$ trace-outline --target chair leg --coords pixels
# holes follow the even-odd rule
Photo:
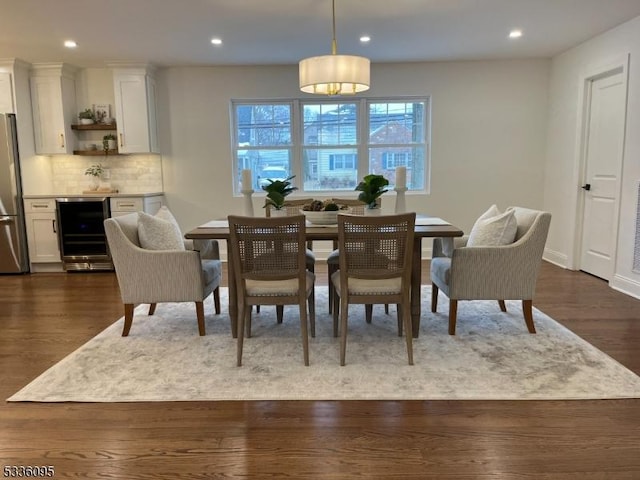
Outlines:
[[[220,314],[221,312],[220,295],[220,291],[218,286],[214,291],[213,293],[214,299],[214,304],[215,314]]]
[[[339,305],[340,299],[338,294],[334,290],[333,303],[333,309],[332,313],[333,317],[333,335],[336,339],[338,336],[339,314],[340,310]]]
[[[282,305],[277,305],[276,308],[277,319],[277,323],[280,324],[283,322],[283,316],[284,306]]]
[[[412,331],[412,322],[410,312],[410,308],[402,308],[403,312],[402,318],[403,317],[406,342],[408,358],[409,365],[414,365],[413,357],[413,353],[412,338],[413,338]],[[408,305],[411,303],[407,300],[406,304]],[[400,305],[397,306],[400,307]]]
[[[499,305],[500,309],[502,312],[506,312],[507,311],[505,301],[503,300],[498,300]]]
[[[348,304],[345,297],[343,298],[341,297],[340,307],[341,313],[340,317],[341,327],[340,352],[340,365],[343,366],[345,365],[346,350],[347,330]]]
[[[305,301],[302,301],[299,305],[300,318],[301,324],[301,330],[303,349],[303,357],[305,366],[309,366],[309,345],[308,336],[307,317],[306,310],[307,306]]]
[[[438,287],[434,284],[432,282],[431,297],[431,309],[432,313],[438,312],[437,311],[438,294],[439,290]]]
[[[385,304],[384,306],[385,314],[388,315],[389,313],[389,304]]]
[[[373,305],[371,304],[366,304],[365,307],[365,313],[366,323],[372,323],[372,313]]]
[[[332,274],[336,271],[336,267],[328,263],[328,312],[332,314],[333,303],[333,299],[335,295],[335,289],[333,284],[331,280]]]
[[[312,291],[308,298],[309,315],[310,319],[311,337],[315,339],[315,292],[313,288]]]
[[[247,305],[240,304],[238,313],[237,336],[237,365],[239,368],[242,364],[243,343],[244,337],[245,314],[246,316]],[[249,306],[249,310],[253,307]]]
[[[260,313],[260,305],[256,305],[256,313]]]
[[[155,303],[151,303],[149,307],[148,316],[154,315],[156,308],[157,304]]]
[[[198,326],[199,333],[200,337],[205,335],[205,323],[204,306],[202,301],[198,302],[196,302],[195,301]]]
[[[529,333],[535,334],[536,332],[533,320],[532,309],[532,300],[522,300],[522,307],[525,320]]]
[[[398,337],[399,336],[400,338],[403,334],[403,318],[402,307],[401,303],[396,305],[397,313]]]
[[[124,326],[122,334],[123,338],[124,337],[128,336],[132,325],[133,318],[134,304],[124,304],[125,316]]]
[[[251,338],[252,334],[251,332],[252,322],[252,306],[248,305],[246,309],[247,313],[245,314],[245,318],[244,320],[245,322],[246,338]]]
[[[457,300],[450,299],[449,312],[449,335],[455,335],[456,324],[457,312]]]

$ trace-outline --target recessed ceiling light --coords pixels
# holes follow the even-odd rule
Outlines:
[[[222,44],[222,40],[219,38],[212,38],[211,41],[212,44],[215,45],[220,45]]]
[[[365,43],[371,42],[369,41],[371,40],[370,36],[366,35],[364,35],[360,37],[360,42]]]
[[[64,46],[68,48],[75,48],[77,47],[77,43],[75,41],[71,40],[67,40],[64,42]]]
[[[522,31],[517,29],[513,29],[509,34],[509,38],[520,38],[522,35]]]

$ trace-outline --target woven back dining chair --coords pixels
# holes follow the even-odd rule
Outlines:
[[[339,249],[338,249],[337,240],[333,242],[333,250],[327,258],[328,276],[328,309],[329,313],[332,313],[334,290],[331,281],[331,275],[338,270],[339,260]],[[363,202],[355,198],[335,198],[335,197],[330,200],[339,205],[349,206],[351,215],[365,215],[366,204]],[[366,317],[368,322],[370,322],[372,317],[372,305],[366,305]],[[381,197],[375,200],[378,208],[381,208]],[[385,313],[389,313],[388,304],[385,304]]]
[[[398,332],[401,336],[404,329],[409,364],[413,365],[410,291],[411,281],[412,249],[414,240],[415,212],[385,216],[357,216],[343,215],[338,217],[339,270],[332,274],[331,281],[335,289],[333,310],[334,332],[340,327],[340,364],[345,366],[346,346],[348,327],[348,309],[350,304],[362,304],[395,303],[397,307]]]
[[[300,211],[304,205],[310,204],[313,200],[312,198],[298,198],[285,201],[282,209],[281,210],[285,212],[283,216],[291,216],[300,215]],[[306,241],[306,266],[309,271],[314,272],[316,259],[315,255],[312,249],[313,245],[313,241]],[[270,204],[265,204],[265,213],[266,217],[273,217],[273,212],[276,210],[274,206]],[[283,321],[283,306],[279,304],[276,308],[278,324]],[[260,305],[256,305],[257,312],[260,312]]]
[[[302,337],[304,365],[309,365],[308,329],[307,322],[307,301],[312,336],[315,336],[315,311],[313,294],[315,275],[306,268],[305,253],[305,217],[301,215],[276,218],[229,216],[231,260],[238,293],[238,325],[237,364],[241,367],[243,346],[244,330],[246,326],[247,337],[251,337],[251,311],[253,305],[298,305]]]

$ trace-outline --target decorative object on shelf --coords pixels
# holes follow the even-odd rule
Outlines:
[[[291,181],[296,175],[292,175],[283,180],[277,180],[267,179],[267,184],[261,187],[267,193],[264,207],[270,205],[274,207],[275,211],[281,210],[284,205],[286,196],[287,196],[297,189],[297,187],[293,186]]]
[[[320,201],[322,200],[313,200],[310,204],[304,205],[300,211],[310,223],[318,225],[332,225],[337,223],[337,215],[340,213],[351,213],[351,208],[347,206],[338,204],[330,200]]]
[[[78,115],[79,121],[80,119],[80,124],[87,125],[89,125],[95,123],[95,115],[92,109],[87,108],[79,113]]]
[[[315,94],[336,95],[346,94],[350,95],[368,90],[370,81],[370,62],[368,58],[350,55],[337,55],[337,47],[335,21],[335,0],[332,0],[332,55],[317,56],[304,59],[299,62],[299,85],[302,92]]]
[[[111,120],[110,109],[110,104],[94,104],[95,117],[95,121],[100,124],[113,123],[106,120]]]
[[[109,151],[115,150],[117,146],[116,143],[116,136],[113,134],[108,134],[104,136],[103,137],[103,143],[102,141],[103,149],[106,155],[108,155]]]
[[[100,177],[104,174],[105,168],[100,164],[95,164],[88,167],[85,171],[85,175],[91,176],[92,182],[90,188],[91,191],[95,191],[99,188],[100,184]]]
[[[241,173],[241,192],[244,197],[244,208],[243,208],[245,216],[254,216],[253,206],[252,195],[254,191],[252,188],[252,171],[249,169],[243,169]]]
[[[357,198],[368,206],[365,210],[365,214],[380,214],[380,209],[377,200],[381,195],[388,191],[385,187],[389,185],[389,181],[382,175],[370,174],[365,176],[361,182],[355,187],[355,191],[361,191]]]
[[[395,212],[396,214],[400,213],[404,213],[406,210],[405,193],[408,189],[406,185],[406,166],[397,166],[395,172],[395,185],[394,189],[397,195],[396,199]]]

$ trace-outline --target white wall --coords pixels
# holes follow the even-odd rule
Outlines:
[[[397,95],[430,95],[432,100],[432,148],[431,193],[427,195],[411,195],[407,197],[407,207],[418,212],[440,216],[468,231],[477,217],[494,202],[502,208],[512,205],[542,208],[549,60],[508,61],[377,64],[372,66],[372,88],[366,95],[374,97]],[[158,111],[165,190],[169,206],[176,215],[183,229],[189,229],[210,219],[224,217],[230,213],[242,214],[242,197],[233,198],[229,113],[231,99],[299,98],[297,66],[275,67],[204,67],[160,69],[158,77]],[[388,192],[383,198],[383,206],[392,212],[394,207],[394,192]],[[254,212],[261,215],[263,199],[258,197],[254,199]]]
[[[578,201],[581,195],[580,182],[577,172],[579,157],[578,123],[581,115],[579,111],[579,85],[585,74],[599,67],[606,66],[622,55],[630,54],[628,85],[627,119],[623,166],[620,218],[615,269],[610,286],[640,298],[640,275],[632,272],[638,184],[640,178],[640,93],[640,16],[552,59],[550,75],[548,133],[544,191],[544,208],[552,212],[553,216],[547,247],[547,257],[564,266],[571,266],[576,238]]]

